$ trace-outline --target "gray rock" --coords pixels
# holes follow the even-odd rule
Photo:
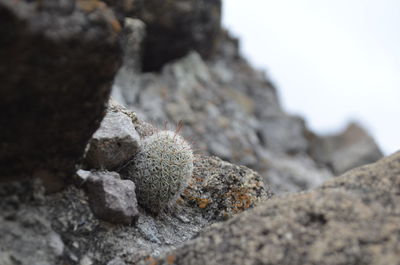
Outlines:
[[[12,261],[12,257],[11,254],[3,251],[0,254],[0,264],[5,265],[12,265],[16,264]]]
[[[21,264],[22,265],[50,265],[55,264],[63,254],[64,250],[64,244],[60,236],[53,231],[51,227],[51,222],[45,217],[46,213],[43,209],[38,209],[33,207],[21,209],[9,210],[2,207],[2,214],[0,217],[0,239],[1,245],[0,260],[0,264],[9,265]]]
[[[101,219],[114,223],[132,224],[136,220],[139,213],[137,207],[137,201],[135,191],[135,184],[129,180],[121,180],[118,173],[114,172],[92,172],[92,173],[87,182],[88,194],[90,206],[94,214]]]
[[[126,265],[126,264],[121,258],[117,257],[118,258],[115,258],[108,262],[107,265]]]
[[[151,260],[155,264],[175,264],[210,264],[313,264],[398,264],[400,257],[399,221],[400,203],[400,152],[373,164],[355,169],[339,177],[327,182],[319,189],[287,196],[277,197],[264,203],[258,207],[237,216],[224,223],[216,224],[200,234],[196,239],[188,242],[181,247]],[[150,264],[148,260],[138,264]]]
[[[137,8],[134,12],[134,16],[140,19],[146,24],[147,34],[144,45],[145,49],[143,55],[143,69],[146,71],[159,71],[168,62],[182,57],[192,50],[195,50],[205,58],[212,58],[215,52],[221,29],[221,0],[207,0],[199,1],[195,0],[179,1],[171,1],[137,0],[135,4]],[[165,45],[172,42],[175,45]]]
[[[157,216],[153,216],[139,207],[140,213],[135,225],[116,225],[104,222],[93,215],[85,192],[75,187],[69,187],[62,192],[48,196],[45,201],[46,216],[56,230],[63,238],[67,249],[66,256],[69,261],[73,256],[75,261],[70,263],[77,263],[89,252],[94,264],[105,264],[115,258],[119,257],[127,264],[133,264],[140,259],[149,255],[157,255],[167,250],[175,247],[191,239],[205,227],[211,224],[231,217],[269,198],[272,193],[268,186],[264,186],[261,176],[247,168],[233,165],[217,158],[197,156],[195,164],[194,178],[175,205],[171,206]],[[23,203],[19,208],[26,208]]]
[[[272,116],[261,120],[259,134],[261,137],[261,142],[270,150],[275,151],[279,151],[285,153],[298,153],[300,152],[305,153],[308,148],[308,142],[305,136],[305,127],[304,122],[301,118],[288,116],[284,115],[278,116]]]
[[[232,51],[222,50],[219,59],[214,62],[204,61],[198,53],[192,52],[185,57],[172,63],[165,65],[161,73],[154,73],[136,74],[136,82],[129,82],[129,93],[124,95],[129,108],[135,110],[142,119],[153,121],[159,127],[163,127],[164,123],[173,124],[183,121],[184,126],[181,132],[183,136],[193,140],[193,149],[199,149],[205,154],[218,156],[233,163],[246,165],[260,172],[266,181],[274,185],[274,190],[278,193],[308,189],[320,184],[330,175],[328,166],[316,164],[308,155],[309,141],[306,126],[301,118],[290,116],[284,113],[280,105],[275,89],[265,76],[251,68],[244,60],[240,59],[234,40],[229,39],[220,43]],[[151,127],[142,125],[134,124],[140,135],[148,135],[152,133]],[[150,132],[143,134],[138,130]],[[266,158],[265,153],[270,153]]]
[[[77,171],[75,175],[76,175],[79,184],[82,184],[87,181],[88,178],[90,177],[91,173],[90,171],[80,169],[80,170]]]
[[[91,168],[111,170],[122,165],[134,156],[139,146],[139,136],[135,129],[135,128],[130,117],[121,112],[115,111],[109,109],[101,124],[99,129],[94,134],[89,143],[89,147],[85,159],[86,164]]]
[[[317,136],[311,139],[311,154],[316,161],[330,166],[335,174],[341,174],[353,168],[376,161],[382,157],[382,153],[372,137],[359,125],[355,123],[351,123],[342,133],[335,135],[320,137]]]
[[[142,49],[142,43],[145,36],[145,25],[142,21],[138,19],[126,18],[124,27],[121,35],[122,43],[122,47],[124,52],[123,63],[122,67],[119,70],[116,77],[113,85],[112,96],[116,101],[123,105],[126,105],[126,97],[131,93],[130,88],[132,83],[134,83],[137,77],[135,76],[141,71]]]
[[[92,259],[87,255],[84,255],[83,258],[82,257],[79,263],[79,265],[92,265],[94,264]]]
[[[123,29],[122,36],[123,41],[122,44],[124,50],[123,65],[120,69],[118,74],[122,74],[125,70],[125,74],[131,74],[142,71],[141,70],[142,43],[145,37],[146,31],[146,26],[141,20],[137,19],[129,18],[125,18],[125,25]]]
[[[266,151],[261,151],[258,153],[262,159],[262,160],[266,166],[264,170],[261,171],[265,177],[265,181],[271,185],[274,191],[281,193],[297,192],[303,190],[314,188],[320,185],[334,175],[326,167],[319,167],[314,160],[303,154],[298,154],[291,156],[280,154],[276,154]]]
[[[83,0],[77,4],[71,0],[59,1],[45,0],[38,2],[5,0],[0,3],[1,22],[0,61],[0,80],[1,84],[0,97],[0,127],[4,128],[0,133],[0,178],[16,179],[37,176],[46,178],[51,175],[55,183],[58,179],[72,175],[75,171],[75,165],[83,154],[87,142],[98,127],[104,113],[104,105],[108,98],[112,81],[119,65],[121,56],[118,45],[118,23],[109,9],[105,7],[101,9],[95,7],[91,9],[83,6]]]

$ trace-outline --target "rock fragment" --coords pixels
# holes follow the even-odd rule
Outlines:
[[[134,126],[130,117],[119,111],[114,111],[109,109],[101,124],[99,129],[94,134],[89,143],[89,147],[85,159],[86,163],[89,168],[114,170],[117,167],[122,165],[134,156],[139,146],[140,137],[136,131]]]
[[[89,201],[93,213],[98,217],[104,220],[114,223],[132,224],[137,217],[138,213],[136,196],[135,191],[135,186],[133,182],[129,180],[121,180],[118,173],[114,172],[92,172],[92,173],[87,182]]]

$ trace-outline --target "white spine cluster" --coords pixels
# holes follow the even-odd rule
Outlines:
[[[131,179],[135,182],[138,201],[143,207],[154,213],[159,213],[165,206],[174,202],[186,187],[192,175],[193,167],[193,152],[189,144],[180,136],[176,132],[168,131],[160,131],[144,139],[139,150],[134,159],[126,169],[127,177]]]

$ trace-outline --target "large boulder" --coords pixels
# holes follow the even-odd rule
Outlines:
[[[373,164],[360,167],[327,182],[318,190],[281,197],[277,197],[252,210],[238,216],[225,223],[216,224],[182,247],[163,256],[157,264],[192,264],[304,264],[398,264],[400,257],[400,217],[400,152]],[[150,259],[152,263],[158,260]],[[148,264],[147,260],[142,264]]]
[[[110,92],[110,86],[121,59],[117,37],[120,27],[118,22],[102,2],[96,1],[75,1],[71,0],[59,1],[46,0],[40,1],[21,1],[5,0],[0,2],[0,59],[0,128],[0,179],[14,179],[22,177],[36,176],[48,179],[57,176],[67,176],[73,174],[77,162],[83,153],[87,142],[98,127],[104,114],[105,104]]]

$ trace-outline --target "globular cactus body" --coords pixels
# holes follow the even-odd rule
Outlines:
[[[193,167],[193,152],[189,144],[180,136],[176,132],[168,131],[160,131],[144,139],[142,142],[138,152],[130,163],[124,170],[122,174],[126,177],[134,181],[136,185],[136,193],[138,197],[138,202],[146,209],[154,213],[159,213],[163,208],[169,204],[174,203],[180,194],[186,187],[192,175]]]

